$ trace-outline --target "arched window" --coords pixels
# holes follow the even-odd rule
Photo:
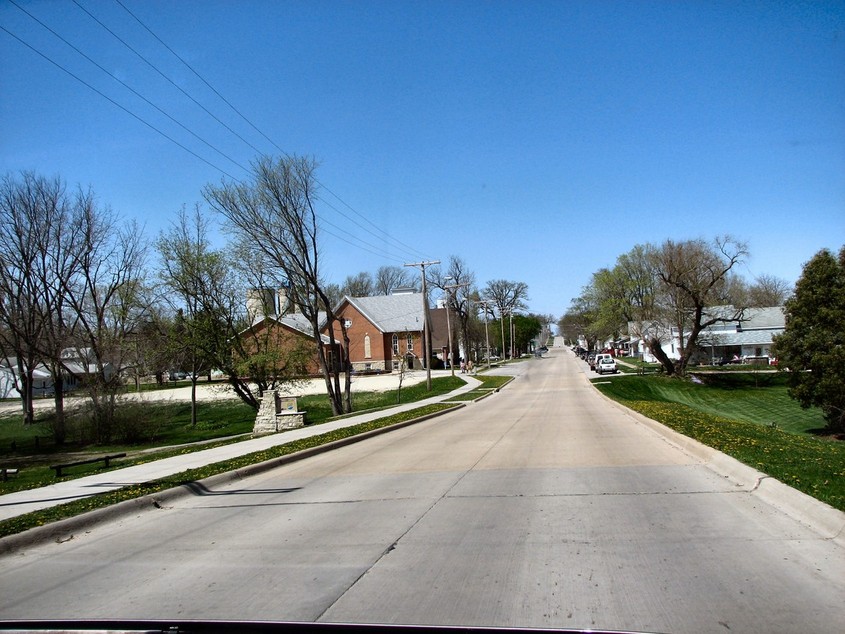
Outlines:
[[[399,355],[399,340],[398,335],[394,333],[392,338],[392,342],[393,354],[395,355]]]
[[[413,352],[413,335],[412,333],[408,333],[407,338],[407,348],[408,352]]]
[[[371,358],[371,341],[368,334],[364,336],[364,354],[365,358]]]

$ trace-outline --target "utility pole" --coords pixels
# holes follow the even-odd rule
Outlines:
[[[427,391],[432,391],[431,376],[431,369],[430,367],[431,361],[429,331],[429,312],[425,271],[425,267],[440,263],[440,261],[426,261],[428,262],[410,263],[406,263],[405,266],[419,267],[421,271],[422,283],[423,309],[423,345],[425,358],[424,360],[427,376]]]
[[[479,300],[479,304],[483,305],[484,309],[485,319],[485,328],[486,350],[486,361],[487,369],[490,369],[489,341],[488,320],[488,300]]]
[[[451,370],[451,374],[454,378],[453,347],[452,341],[453,341],[451,325],[450,324],[450,313],[451,291],[469,285],[466,283],[461,284],[449,285],[443,287],[447,294],[446,307],[447,326],[448,334],[448,346],[449,362]],[[443,279],[446,281],[453,279],[450,275]]]
[[[514,337],[513,314],[513,309],[509,310],[510,324],[510,354],[511,360],[513,360],[515,351],[514,342]]]

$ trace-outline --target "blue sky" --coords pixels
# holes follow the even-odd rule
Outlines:
[[[3,30],[0,39],[0,174],[30,170],[90,188],[119,214],[140,220],[151,239],[168,226],[181,206],[201,201],[202,186],[228,175],[241,179],[257,152],[309,155],[318,161],[323,200],[325,275],[335,282],[363,270],[460,255],[482,284],[496,278],[528,283],[531,311],[560,316],[594,273],[637,244],[730,234],[749,243],[751,256],[740,272],[749,279],[765,273],[795,282],[803,264],[821,249],[845,246],[845,2],[382,1],[120,1],[248,119],[244,121],[113,0],[0,0],[0,25],[204,160],[197,158],[49,62]],[[191,135],[56,38],[15,5],[23,8],[192,131]],[[82,10],[82,6],[240,136],[240,140],[191,101]]]

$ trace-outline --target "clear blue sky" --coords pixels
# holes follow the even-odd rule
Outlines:
[[[822,248],[839,249],[845,242],[845,2],[449,1],[120,1],[207,80],[261,132],[239,117],[113,0],[77,0],[82,6],[249,143],[238,139],[154,71],[71,0],[0,0],[0,25],[204,159],[206,164],[0,30],[0,174],[29,170],[93,188],[100,200],[127,218],[137,218],[154,238],[182,207],[201,200],[201,187],[227,174],[240,179],[257,152],[310,155],[320,161],[318,180],[343,202],[324,191],[320,214],[333,234],[347,232],[354,245],[324,235],[325,275],[332,281],[381,266],[461,255],[482,284],[500,278],[528,283],[531,311],[560,316],[594,273],[637,244],[730,234],[749,242],[751,256],[741,273],[749,278],[766,273],[795,282],[803,264]],[[200,141],[112,79],[16,7],[16,3],[199,136]],[[386,231],[393,241],[359,228],[336,210],[369,228],[363,217]]]

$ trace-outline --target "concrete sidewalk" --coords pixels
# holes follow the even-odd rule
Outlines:
[[[321,434],[446,400],[452,396],[470,391],[482,383],[467,374],[461,376],[467,383],[451,393],[397,406],[393,408],[353,416],[327,423],[249,439],[231,444],[172,457],[61,482],[40,488],[16,492],[0,496],[0,521],[8,519],[34,511],[133,485],[142,484],[189,470]]]

